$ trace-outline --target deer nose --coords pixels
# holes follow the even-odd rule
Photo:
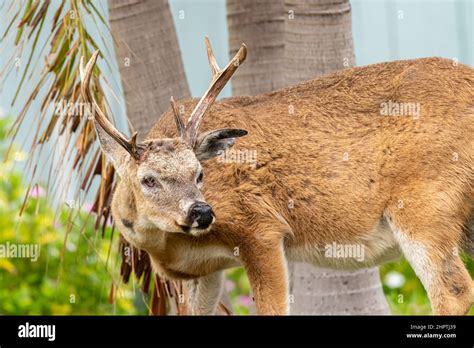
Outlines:
[[[189,216],[189,220],[193,223],[191,224],[197,223],[197,228],[206,229],[214,221],[213,212],[211,206],[206,203],[202,202],[196,202],[190,207]]]

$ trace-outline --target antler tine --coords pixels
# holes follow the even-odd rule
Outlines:
[[[216,79],[216,78],[220,71],[220,69],[215,58],[209,39],[206,35],[205,38],[205,44],[206,46],[208,59],[211,70],[213,80]]]
[[[178,132],[178,134],[180,137],[184,137],[185,135],[185,126],[179,114],[179,111],[173,96],[171,96],[170,101],[171,106],[173,111],[176,124]]]
[[[186,139],[191,147],[194,147],[194,145],[199,127],[204,115],[215,100],[221,91],[240,65],[246,60],[247,50],[246,44],[242,43],[240,48],[233,58],[224,69],[220,70],[217,64],[208,38],[206,36],[205,41],[207,49],[208,57],[209,62],[213,76],[212,81],[208,89],[195,107],[188,120],[186,127]]]
[[[91,106],[95,122],[116,141],[129,152],[131,156],[137,160],[139,160],[141,156],[140,155],[141,147],[136,143],[137,137],[136,131],[129,140],[123,133],[122,133],[115,128],[105,115],[98,105],[90,89],[90,81],[92,74],[92,72],[100,52],[96,50],[84,69],[84,61],[82,55],[80,61],[81,91],[84,101]]]

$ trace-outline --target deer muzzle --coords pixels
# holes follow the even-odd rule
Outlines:
[[[204,202],[196,202],[190,206],[187,220],[191,222],[191,226],[200,229],[207,229],[214,221],[214,214],[211,206]]]

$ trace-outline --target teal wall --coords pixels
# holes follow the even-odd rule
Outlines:
[[[430,56],[440,56],[450,58],[456,58],[461,62],[474,66],[474,0],[402,0],[352,0],[353,32],[357,65],[364,65],[384,61]],[[208,35],[211,39],[218,62],[225,64],[228,59],[228,34],[227,30],[225,0],[170,0],[170,5],[176,27],[183,58],[185,70],[190,87],[193,96],[200,96],[208,86],[209,72],[203,42],[204,35]],[[125,128],[123,103],[118,103],[122,94],[116,62],[111,58],[112,70],[106,70],[106,78],[111,83],[114,93],[109,93],[109,98],[112,102],[112,109],[120,128]],[[10,103],[21,75],[21,70],[12,74],[6,81],[0,81],[0,106],[5,112],[17,115],[20,109],[19,104],[10,109]],[[0,45],[0,68],[4,66],[13,49],[11,40]],[[13,0],[0,1],[0,35],[6,28],[6,12]],[[104,13],[107,19],[107,1],[99,0],[98,6]],[[24,100],[29,93],[31,84],[20,92],[20,99]],[[111,40],[105,40],[112,57],[113,51]],[[226,87],[221,96],[230,96],[230,88]],[[33,105],[33,112],[39,108],[39,101]],[[110,38],[105,29],[101,28],[102,34]],[[40,45],[47,40],[45,35],[40,40]],[[19,138],[29,135],[24,130]],[[92,35],[97,37],[99,32],[92,30]],[[112,96],[118,96],[118,100]]]
[[[190,89],[193,96],[201,96],[207,89],[210,77],[210,72],[208,67],[207,56],[204,44],[204,35],[209,36],[217,62],[221,67],[228,63],[229,56],[228,54],[229,50],[225,0],[173,0],[169,1],[181,49],[185,72],[188,79]],[[222,92],[221,97],[231,95],[230,87],[226,86]]]
[[[352,0],[353,33],[357,65],[365,65],[385,61],[433,56],[439,56],[449,58],[456,58],[461,62],[474,66],[474,0],[417,0],[380,1],[374,0]]]
[[[474,66],[474,0],[352,0],[353,33],[357,65],[365,65],[385,61],[432,56],[439,56],[449,58],[457,58],[460,62]],[[170,0],[171,7],[183,56],[183,60],[191,91],[194,96],[200,96],[206,89],[209,77],[207,60],[202,41],[203,35],[209,35],[213,44],[218,62],[225,63],[228,58],[228,34],[226,24],[225,0]],[[226,88],[222,96],[230,96],[230,89]],[[180,11],[184,11],[185,19],[179,19]]]

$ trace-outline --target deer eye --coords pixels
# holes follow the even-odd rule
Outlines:
[[[142,184],[143,185],[149,188],[153,188],[157,186],[158,182],[157,182],[156,178],[155,178],[151,176],[147,176],[143,178],[141,182]]]
[[[198,182],[196,183],[201,183],[203,180],[203,171],[201,170],[196,180]]]

